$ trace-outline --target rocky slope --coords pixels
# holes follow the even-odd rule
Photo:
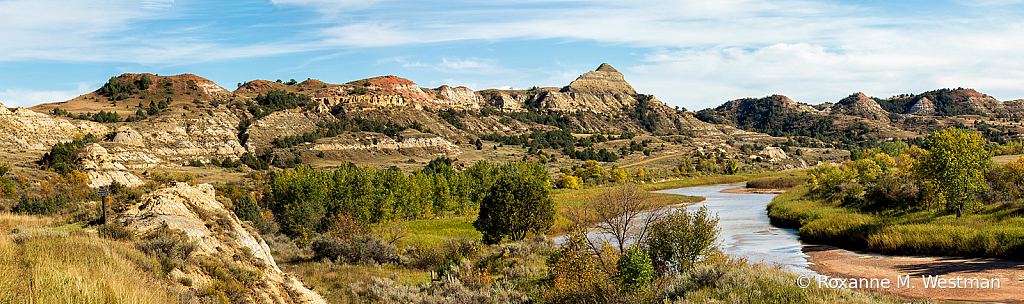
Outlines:
[[[248,290],[249,301],[260,303],[326,303],[320,295],[306,287],[294,277],[281,271],[272,256],[268,245],[252,227],[245,224],[217,200],[213,186],[205,183],[194,187],[184,183],[179,183],[174,186],[158,190],[144,197],[141,203],[118,215],[116,221],[132,229],[139,235],[164,227],[184,233],[198,244],[191,260],[206,264],[175,269],[169,275],[175,282],[184,277],[191,280],[196,288],[210,286],[224,274],[210,272],[218,268],[210,265],[231,265],[236,268],[254,272],[259,276],[258,283],[252,284]]]
[[[74,157],[79,166],[80,170],[86,173],[89,177],[89,181],[88,186],[92,188],[98,188],[107,186],[115,182],[128,187],[136,187],[145,184],[139,177],[130,172],[100,145],[96,144],[92,144],[75,152]]]
[[[841,100],[834,105],[827,109],[827,112],[862,117],[867,119],[878,120],[888,122],[888,112],[886,111],[874,100],[862,93],[855,93]]]
[[[99,136],[107,134],[110,130],[106,125],[87,121],[70,121],[66,119],[35,112],[24,108],[18,108],[11,110],[0,104],[0,142],[4,142],[4,149],[15,150],[44,150],[59,142],[71,141],[77,136],[83,136],[89,133]]]

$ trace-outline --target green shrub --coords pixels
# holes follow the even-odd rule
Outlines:
[[[651,226],[649,235],[644,243],[648,248],[655,269],[662,273],[680,273],[690,268],[695,263],[705,258],[713,249],[713,245],[719,234],[717,214],[713,217],[704,205],[695,212],[691,213],[682,208],[676,210],[655,222]]]
[[[83,137],[67,142],[61,142],[54,145],[37,163],[41,165],[45,169],[50,170],[61,174],[65,174],[78,169],[72,160],[74,152],[84,147],[89,144],[98,142],[98,139],[90,133]]]
[[[130,229],[123,227],[117,223],[109,223],[97,227],[97,231],[99,236],[104,238],[116,240],[131,240],[134,236],[134,231]]]
[[[617,266],[620,282],[620,289],[626,292],[633,293],[645,291],[648,284],[652,282],[654,278],[654,268],[647,251],[642,249],[638,246],[633,246],[621,254]]]
[[[165,225],[143,237],[143,239],[135,242],[136,248],[143,252],[154,256],[159,259],[164,272],[169,272],[181,265],[188,259],[192,252],[198,248],[198,244],[190,240],[187,234],[173,232]]]
[[[499,242],[505,237],[516,241],[521,240],[529,233],[544,233],[554,224],[554,206],[550,194],[549,175],[539,163],[512,162],[502,166],[495,181],[481,202],[478,219],[473,223],[474,228],[483,233],[483,242],[487,244],[495,244]]]
[[[60,196],[52,197],[33,197],[23,196],[19,198],[18,203],[10,210],[15,213],[38,215],[50,215],[55,214],[68,207],[71,203],[69,199]]]
[[[357,235],[347,242],[343,242],[333,237],[326,235],[321,235],[314,239],[310,245],[317,258],[326,258],[343,262],[367,265],[393,263],[397,263],[402,261],[402,257],[396,254],[397,248],[393,247],[382,240],[372,236],[366,235]]]

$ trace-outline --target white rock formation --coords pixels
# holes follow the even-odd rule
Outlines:
[[[116,161],[114,157],[109,154],[106,149],[97,144],[93,144],[75,152],[74,156],[75,160],[79,165],[79,169],[89,176],[89,187],[96,188],[107,186],[114,182],[131,187],[141,186],[145,183],[137,176],[128,171],[124,166]]]
[[[199,244],[193,256],[206,256],[216,259],[233,259],[237,256],[246,256],[245,251],[250,251],[253,262],[236,261],[262,271],[265,283],[250,288],[255,297],[252,302],[263,303],[325,303],[324,299],[317,293],[307,288],[294,277],[281,271],[271,254],[270,248],[260,236],[242,223],[233,213],[229,211],[216,199],[214,186],[207,184],[193,186],[183,183],[179,183],[174,186],[158,190],[143,198],[140,204],[119,215],[116,219],[141,235],[166,225],[170,230],[183,232]],[[174,272],[175,275],[192,279],[198,287],[213,281],[211,275],[203,272],[202,267],[190,267],[184,272]]]

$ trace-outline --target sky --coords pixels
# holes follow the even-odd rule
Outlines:
[[[1024,0],[850,1],[783,0],[777,1],[718,0],[714,1],[497,0],[479,1],[300,0],[240,1],[108,0],[0,0],[0,102],[9,107],[27,107],[41,103],[63,101],[97,89],[111,77],[124,73],[197,74],[231,91],[245,81],[310,78],[336,84],[388,74],[410,79],[422,87],[465,86],[475,90],[495,88],[561,87],[605,62],[614,66],[639,93],[653,94],[666,104],[696,110],[717,106],[731,99],[781,94],[803,103],[835,102],[856,91],[879,97],[957,87],[972,88],[1004,101],[1024,98]]]

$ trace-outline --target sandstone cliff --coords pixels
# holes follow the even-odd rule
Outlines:
[[[136,187],[145,184],[139,177],[128,171],[122,164],[118,163],[114,157],[108,153],[106,149],[97,144],[92,144],[81,149],[75,152],[74,156],[75,160],[79,165],[80,170],[89,175],[89,187],[98,188],[107,186],[115,182],[128,187]]]
[[[110,130],[104,125],[88,121],[78,121],[72,122],[64,118],[54,117],[22,108],[17,108],[12,111],[0,104],[0,142],[4,143],[4,149],[45,150],[59,142],[65,142],[73,140],[77,136],[81,136],[91,133],[98,137],[105,136]]]
[[[212,185],[206,184],[191,186],[182,182],[174,186],[158,190],[144,197],[141,203],[117,216],[117,220],[141,235],[164,226],[174,231],[180,231],[199,244],[193,255],[193,260],[208,260],[235,265],[243,269],[256,270],[262,277],[263,282],[249,287],[250,300],[257,303],[325,303],[321,296],[307,288],[294,277],[281,271],[271,255],[270,248],[255,230],[241,221],[215,198],[215,191]],[[185,267],[171,272],[172,279],[189,278],[198,289],[217,280],[218,273],[207,273],[207,267]]]
[[[910,107],[905,114],[923,115],[922,116],[935,114],[935,106],[933,102],[926,97],[922,97]]]
[[[295,110],[287,110],[275,112],[267,116],[255,121],[249,125],[244,134],[246,149],[251,152],[255,153],[262,149],[270,146],[274,139],[281,137],[292,136],[300,136],[305,133],[317,131],[319,122],[338,121],[334,117],[328,114],[316,113],[305,113]]]
[[[433,134],[425,134],[411,131],[401,133],[401,142],[377,133],[361,132],[351,133],[320,141],[312,145],[311,150],[320,151],[329,151],[351,155],[355,158],[362,158],[378,154],[389,154],[398,153],[412,155],[428,155],[434,157],[454,157],[462,153],[458,147],[450,142]],[[361,157],[353,154],[363,154]]]
[[[129,125],[140,135],[136,136],[126,134],[121,136],[131,138],[145,152],[166,161],[181,162],[193,159],[206,159],[210,157],[236,157],[247,151],[239,142],[237,129],[240,119],[229,111],[223,105],[219,108],[213,109],[196,117],[182,117],[170,115],[161,116],[150,122],[140,122]]]

